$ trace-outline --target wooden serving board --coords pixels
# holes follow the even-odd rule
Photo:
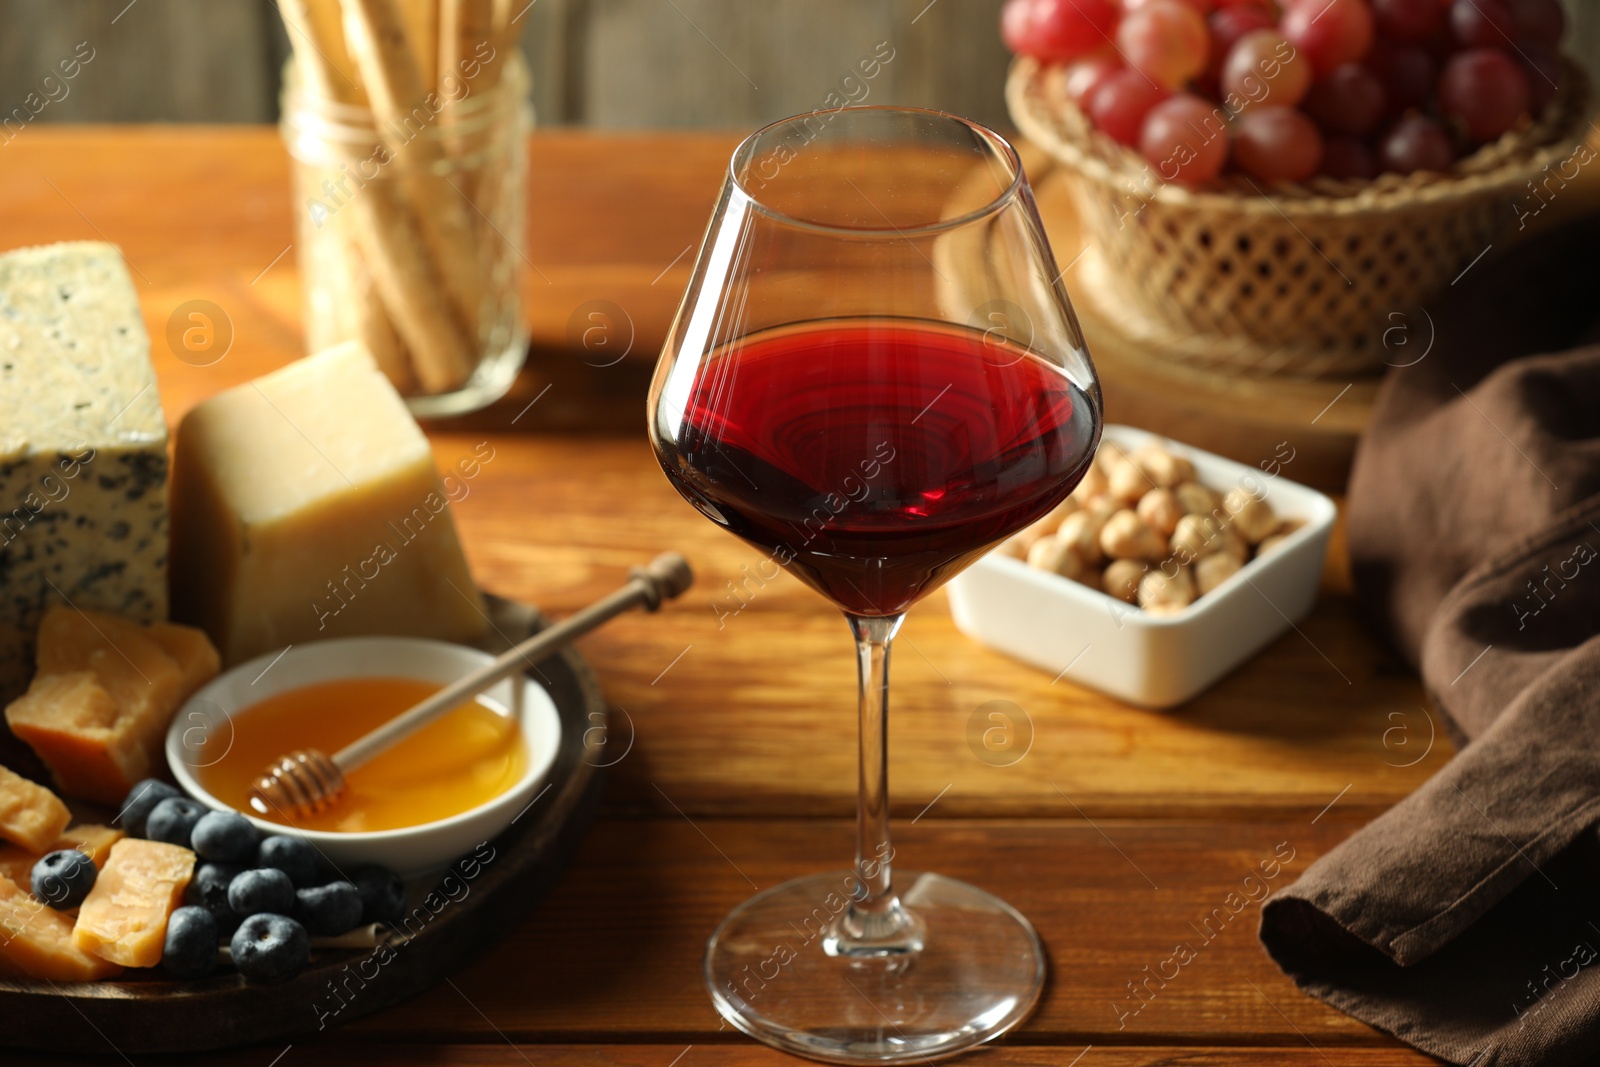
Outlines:
[[[553,698],[562,722],[561,746],[545,788],[508,830],[447,871],[433,884],[412,887],[407,934],[379,949],[314,950],[310,965],[295,980],[279,985],[252,985],[230,970],[199,981],[179,982],[152,976],[117,981],[77,983],[0,979],[0,1044],[58,1052],[116,1054],[188,1052],[289,1037],[338,1025],[411,997],[445,978],[505,936],[556,881],[590,825],[598,805],[604,762],[597,742],[604,737],[608,709],[592,669],[569,647],[528,670]],[[486,597],[493,625],[484,649],[498,653],[547,623],[536,609],[491,595]]]

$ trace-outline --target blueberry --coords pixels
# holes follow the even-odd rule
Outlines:
[[[308,933],[299,923],[281,914],[257,914],[246,919],[232,936],[230,947],[234,964],[241,975],[252,981],[269,983],[287,981],[298,975],[308,962],[310,949]]]
[[[186,904],[205,908],[215,918],[219,934],[231,933],[242,919],[228,904],[228,888],[233,879],[245,869],[237,864],[205,863],[199,866],[185,893]]]
[[[395,873],[381,866],[371,865],[357,869],[353,876],[353,881],[361,897],[363,905],[362,922],[374,922],[397,923],[405,912],[406,895],[403,883]]]
[[[230,883],[227,890],[227,900],[231,909],[241,917],[265,913],[288,914],[293,910],[296,900],[294,888],[288,876],[280,870],[267,868],[242,871]]]
[[[93,861],[85,854],[76,850],[68,849],[51,852],[39,859],[32,868],[31,885],[34,897],[58,910],[66,910],[79,906],[94,886],[98,871]]]
[[[296,887],[307,887],[318,884],[318,856],[316,848],[302,838],[280,835],[266,837],[262,840],[256,852],[256,866],[262,868],[272,868],[285,872]]]
[[[161,964],[175,977],[187,979],[203,977],[212,971],[217,962],[219,930],[216,919],[210,911],[201,906],[184,906],[173,911],[168,920]]]
[[[194,800],[183,797],[169,797],[158,802],[150,812],[145,825],[145,836],[150,839],[189,848],[193,829],[208,809]]]
[[[298,906],[296,916],[312,935],[335,936],[349,931],[361,922],[364,907],[360,893],[354,883],[340,880],[318,887],[297,889]]]
[[[134,784],[123,802],[115,822],[129,834],[138,837],[145,836],[146,822],[154,807],[165,799],[181,797],[181,793],[171,785],[158,779],[148,778]]]
[[[255,856],[261,832],[243,815],[229,811],[210,811],[203,815],[195,825],[191,835],[192,849],[203,859],[216,862],[243,862],[251,860]]]

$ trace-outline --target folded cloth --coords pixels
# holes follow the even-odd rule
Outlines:
[[[1327,854],[1263,906],[1260,936],[1271,957],[1307,992],[1431,1054],[1474,1067],[1600,1063],[1600,663],[1600,344],[1600,222],[1600,218],[1566,226],[1468,274],[1437,307],[1410,316],[1391,371],[1356,459],[1348,496],[1349,544],[1358,593],[1374,625],[1416,666],[1459,754],[1423,787]]]

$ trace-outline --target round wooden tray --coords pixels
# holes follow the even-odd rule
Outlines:
[[[64,1052],[125,1054],[197,1051],[283,1038],[336,1025],[399,1002],[433,985],[502,938],[559,877],[593,818],[602,785],[602,765],[589,746],[604,733],[607,710],[596,676],[570,647],[529,671],[549,691],[559,711],[563,729],[560,749],[546,788],[508,830],[429,885],[411,887],[411,932],[380,948],[315,951],[308,969],[290,983],[266,986],[250,984],[231,971],[198,981],[176,982],[154,977],[91,983],[61,983],[0,979],[0,1045]],[[486,598],[494,628],[482,647],[497,653],[546,625],[538,610],[491,595]]]

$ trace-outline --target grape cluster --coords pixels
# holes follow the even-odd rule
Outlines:
[[[1305,180],[1315,175],[1368,180],[1383,172],[1448,171],[1457,159],[1545,108],[1563,77],[1557,49],[1566,24],[1559,0],[1008,0],[1002,11],[1002,35],[1011,51],[1065,67],[1065,94],[1107,137],[1139,151],[1163,179],[1197,186],[1230,169],[1266,182]]]

